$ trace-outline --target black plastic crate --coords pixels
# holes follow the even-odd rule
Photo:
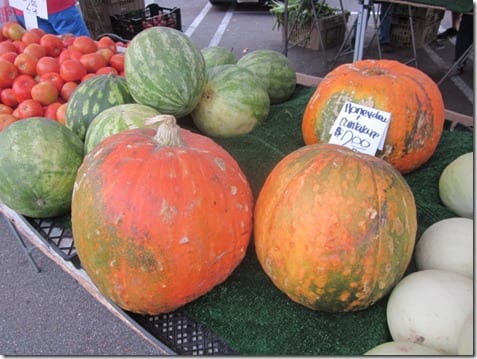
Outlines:
[[[131,39],[141,31],[147,28],[159,26],[164,26],[174,28],[182,32],[180,9],[176,7],[171,9],[162,7],[156,4],[150,4],[144,9],[137,10],[122,14],[110,16],[113,32],[118,35],[127,40]]]

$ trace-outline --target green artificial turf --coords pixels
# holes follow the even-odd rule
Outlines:
[[[391,340],[386,321],[386,297],[368,309],[357,312],[333,314],[313,311],[293,302],[274,286],[262,270],[255,254],[252,240],[245,259],[229,278],[210,292],[183,308],[189,316],[206,325],[241,355],[361,355],[378,344]],[[279,105],[273,105],[268,120],[249,134],[235,138],[214,139],[233,155],[247,176],[256,197],[267,175],[280,159],[290,152],[304,145],[301,135],[301,121],[304,109],[315,88],[298,88],[292,100]],[[429,225],[439,220],[456,216],[440,203],[438,192],[438,181],[440,174],[447,164],[460,155],[473,150],[473,133],[460,131],[444,131],[438,147],[432,158],[418,170],[405,176],[415,195],[419,225],[417,239]],[[412,262],[407,272],[415,270]]]

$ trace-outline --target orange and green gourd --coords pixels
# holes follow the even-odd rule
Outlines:
[[[391,164],[403,174],[408,173],[418,168],[432,156],[439,142],[443,129],[445,117],[445,110],[441,93],[436,83],[427,75],[418,69],[393,60],[363,60],[342,65],[329,72],[318,85],[307,105],[304,112],[302,122],[302,133],[305,144],[322,143],[328,143],[330,136],[329,132],[343,105],[348,101],[391,113],[391,119],[383,149],[377,151],[376,156],[383,159]]]

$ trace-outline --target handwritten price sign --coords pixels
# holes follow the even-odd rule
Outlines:
[[[9,0],[9,5],[20,10],[24,12],[25,25],[27,29],[37,28],[38,26],[37,16],[41,18],[48,19],[47,0]]]
[[[391,113],[379,110],[350,102],[346,102],[342,108],[339,114],[330,130],[330,138],[329,143],[341,145],[349,148],[355,151],[369,154],[374,156],[378,149],[382,151],[391,118]]]

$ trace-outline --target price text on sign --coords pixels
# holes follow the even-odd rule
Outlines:
[[[329,143],[338,144],[346,147],[358,152],[369,154],[374,156],[378,149],[382,151],[384,144],[386,135],[391,117],[391,113],[347,101],[343,106],[338,116],[330,129],[330,136]]]

